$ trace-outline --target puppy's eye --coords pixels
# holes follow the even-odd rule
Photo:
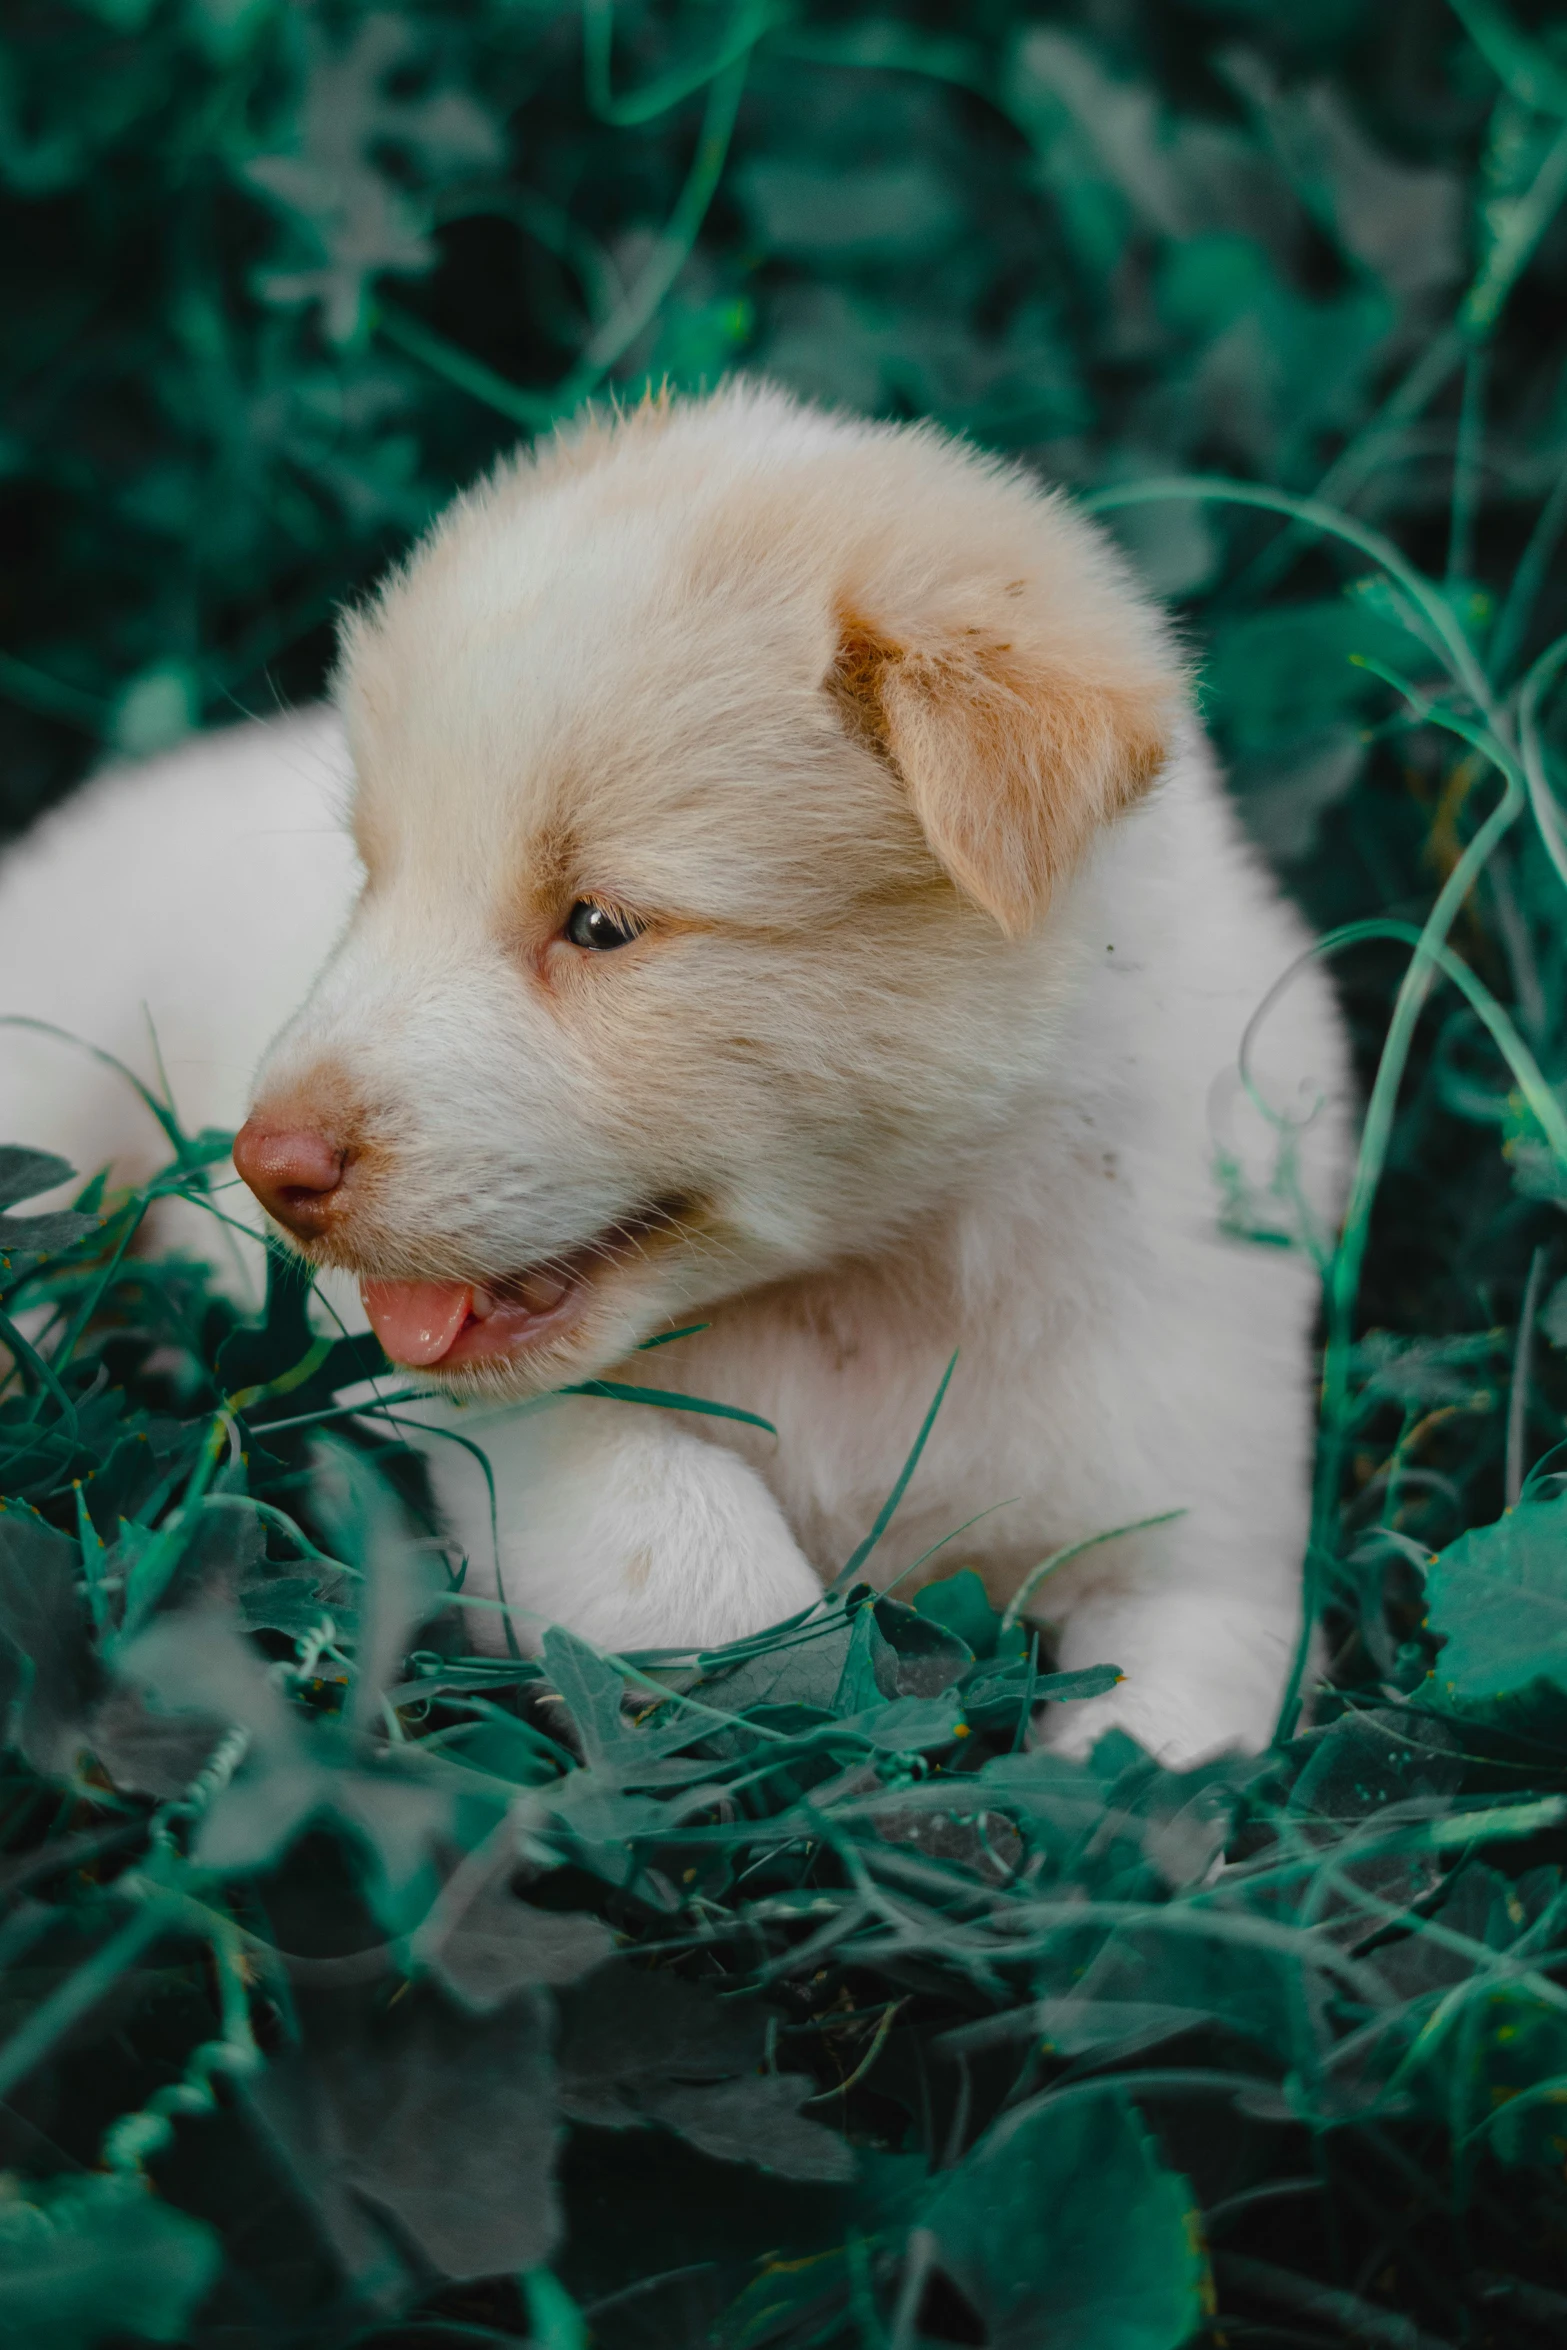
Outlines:
[[[593,951],[609,951],[631,943],[640,933],[641,926],[630,916],[592,901],[582,900],[574,903],[564,926],[564,936],[573,944]]]

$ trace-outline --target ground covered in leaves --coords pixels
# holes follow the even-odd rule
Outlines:
[[[538,1658],[477,1658],[465,1635],[460,1562],[426,1529],[395,1403],[350,1416],[331,1397],[368,1367],[369,1340],[313,1337],[298,1277],[279,1261],[259,1328],[183,1267],[126,1254],[142,1199],[106,1209],[91,1194],[75,1214],[4,1217],[4,1331],[20,1367],[0,1407],[0,1703],[8,1734],[0,1892],[0,2143],[14,2168],[0,2208],[0,2331],[27,2344],[455,2344],[1071,2344],[1162,2350],[1200,2339],[1550,2342],[1567,2314],[1567,1889],[1567,1501],[1539,1497],[1448,1547],[1427,1574],[1428,1619],[1381,1685],[1323,1699],[1318,1725],[1264,1757],[1167,1772],[1115,1733],[1083,1764],[1029,1745],[1038,1706],[1096,1694],[1114,1668],[1058,1676],[963,1572],[903,1602],[869,1589],[877,1526],[813,1615],[714,1656],[607,1658],[556,1630]],[[17,1203],[60,1177],[58,1161],[0,1152],[0,1194]],[[202,1194],[208,1144],[193,1145],[163,1185]]]
[[[29,1211],[63,1174],[38,1134],[0,1153],[0,2108],[0,2337],[53,2350],[153,2339],[215,2350],[542,2345],[1178,2350],[1180,2343],[1544,2350],[1567,2331],[1567,1294],[1567,839],[1558,810],[1567,506],[1567,42],[1550,7],[1203,0],[849,7],[237,0],[20,0],[0,34],[6,353],[0,365],[0,504],[21,555],[0,587],[0,793],[16,825],[103,750],[139,751],[321,682],[332,610],[494,450],[606,387],[699,382],[738,362],[877,413],[932,415],[1080,487],[1185,617],[1246,822],[1325,931],[1361,1046],[1365,1136],[1343,1233],[1301,1233],[1287,1163],[1264,1195],[1218,1164],[1216,1202],[1239,1243],[1315,1246],[1325,1281],[1323,1431],[1308,1582],[1332,1685],[1265,1756],[1171,1774],[1117,1738],[1077,1765],[1029,1744],[1036,1708],[1084,1696],[960,1574],[904,1603],[871,1593],[876,1527],[813,1618],[716,1657],[607,1659],[555,1632],[540,1659],[474,1657],[458,1559],[429,1522],[394,1400],[351,1415],[337,1398],[380,1368],[370,1341],[333,1339],[281,1264],[257,1313],[132,1247],[148,1195]],[[170,1188],[221,1207],[222,1137],[185,1137],[166,1103]]]

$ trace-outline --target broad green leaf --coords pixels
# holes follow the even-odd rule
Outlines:
[[[555,2136],[547,2014],[537,1999],[514,2003],[486,2022],[467,2021],[426,1990],[415,1993],[380,2017],[360,2012],[346,2031],[334,2012],[298,2051],[271,2065],[248,2084],[251,2105],[291,2168],[349,2274],[373,2290],[396,2278],[402,2265],[375,2213],[383,2207],[439,2271],[455,2279],[513,2274],[548,2259],[560,2224],[552,2179]]]
[[[850,1618],[851,1629],[840,1676],[831,1700],[832,1710],[845,1718],[858,1717],[881,1701],[933,1698],[959,1681],[973,1663],[973,1652],[962,1637],[936,1617],[885,1596],[855,1604]]]
[[[1205,699],[1212,715],[1240,753],[1260,756],[1304,744],[1321,745],[1326,733],[1384,700],[1388,689],[1368,671],[1355,665],[1353,655],[1370,656],[1406,673],[1430,673],[1431,657],[1388,612],[1370,609],[1363,599],[1342,598],[1278,606],[1235,616],[1213,633],[1205,673]]]
[[[115,1670],[130,1687],[148,1691],[156,1707],[170,1716],[220,1721],[247,1734],[238,1765],[202,1811],[194,1849],[200,1865],[224,1873],[258,1870],[276,1859],[312,1827],[329,1822],[347,1830],[369,1860],[365,1889],[388,1931],[407,1932],[428,1910],[439,1886],[434,1853],[453,1834],[458,1776],[412,1746],[384,1744],[330,1721],[312,1723],[286,1699],[273,1675],[223,1611],[197,1607],[162,1615],[118,1657]],[[500,1805],[488,1807],[488,1826]]]
[[[69,1180],[75,1171],[69,1162],[53,1154],[14,1145],[2,1145],[0,1149],[0,1209],[8,1209]]]
[[[950,1688],[969,1670],[977,1653],[958,1630],[927,1611],[911,1607],[889,1595],[873,1602],[874,1621],[885,1647],[874,1652],[879,1685],[885,1694],[913,1698],[933,1697]]]
[[[513,1881],[519,1868],[514,1850],[506,1850],[463,1902],[461,1877],[447,1886],[416,1940],[415,1948],[465,2006],[480,2015],[494,2012],[521,1993],[543,1986],[573,1983],[609,1957],[616,1947],[610,1927],[591,1915],[542,1909],[527,1902]]]
[[[1179,2350],[1202,2318],[1205,2264],[1191,2187],[1163,2163],[1145,2126],[1125,2098],[1111,2088],[1102,2093],[1038,2099],[992,2127],[956,2171],[938,2185],[923,2217],[939,2244],[939,2259],[982,2315],[993,2350],[1035,2350],[1044,2341],[1092,2345],[1094,2350]]]
[[[850,2178],[855,2167],[852,2151],[840,2136],[797,2110],[813,2088],[809,2079],[760,2071],[767,2012],[754,2003],[722,2002],[667,1973],[621,1965],[602,1967],[562,2002],[563,2027],[557,2049],[561,2109],[575,2119],[616,2130],[660,2122],[717,2159],[751,2165],[792,2179],[827,2182]]]
[[[1415,164],[1371,141],[1339,89],[1318,79],[1303,90],[1288,90],[1254,49],[1233,49],[1224,60],[1225,77],[1239,87],[1269,129],[1316,218],[1330,225],[1343,249],[1403,301],[1425,298],[1455,282],[1462,269],[1463,180],[1455,169]]]
[[[30,1214],[0,1213],[0,1288],[34,1268],[36,1261],[56,1254],[99,1227],[97,1215],[70,1209]],[[13,1210],[19,1204],[70,1179],[74,1171],[68,1162],[53,1154],[10,1145],[0,1147],[0,1210]]]
[[[26,1504],[0,1501],[0,1735],[45,1776],[70,1775],[84,1739],[84,1714],[101,1677],[89,1650],[87,1610],[80,1586],[79,1546],[43,1522]]]
[[[946,1628],[964,1642],[975,1658],[988,1658],[994,1653],[1000,1628],[1000,1612],[993,1608],[983,1580],[971,1569],[962,1569],[955,1573],[927,1584],[914,1596],[913,1607],[921,1616]]]
[[[174,2343],[185,2340],[191,2320],[222,2266],[222,2244],[212,2228],[163,2202],[140,2179],[68,2175],[40,2186],[0,2178],[0,2338],[24,2350],[87,2350],[111,2337]]]
[[[117,1787],[167,1802],[185,1793],[211,1759],[228,1726],[196,1714],[164,1714],[149,1706],[137,1691],[120,1684],[95,1707],[85,1728],[85,1743]]]
[[[647,2117],[658,2121],[716,2160],[746,2164],[793,2180],[830,2183],[852,2179],[856,2170],[853,2150],[843,2138],[798,2110],[815,2088],[809,2076],[755,2073],[716,2083],[665,2083],[647,2096]]]
[[[560,1692],[580,1736],[585,1762],[603,1781],[628,1786],[670,1786],[708,1774],[707,1763],[663,1760],[674,1749],[692,1744],[706,1724],[675,1699],[659,1706],[649,1722],[640,1726],[627,1717],[626,1702],[643,1694],[629,1689],[621,1671],[577,1635],[554,1626],[543,1636],[544,1671]]]
[[[719,2001],[665,1970],[654,1971],[622,1961],[598,1970],[561,2001],[561,2030],[557,2048],[562,2104],[577,2118],[610,2127],[625,2127],[646,2118],[644,2099],[665,2082],[721,2079],[749,2072],[759,2063],[765,2044],[766,2011],[754,2002]]]
[[[832,1711],[844,1718],[857,1717],[892,1694],[892,1660],[888,1645],[877,1624],[874,1606],[866,1602],[854,1614],[840,1674],[830,1702]]]
[[[438,1612],[448,1587],[443,1567],[431,1545],[417,1540],[391,1487],[359,1451],[329,1438],[322,1443],[316,1482],[317,1501],[336,1555],[357,1572],[358,1602],[355,1627],[356,1669],[347,1712],[350,1725],[361,1732],[380,1725],[384,1693],[393,1681],[416,1632]]]
[[[732,1651],[715,1652],[700,1659],[703,1675],[701,1694],[705,1702],[737,1715],[762,1706],[808,1707],[826,1712],[832,1708],[858,1618],[837,1607],[778,1642],[743,1644],[747,1652],[731,1662]]]
[[[98,1227],[98,1218],[69,1211],[27,1216],[10,1214],[0,1217],[0,1271],[9,1270],[22,1258],[43,1258],[59,1252]]]
[[[1433,1561],[1427,1573],[1426,1598],[1430,1628],[1444,1639],[1424,1693],[1455,1707],[1488,1707],[1544,1685],[1567,1692],[1567,1499],[1523,1503],[1492,1524],[1462,1535]]]

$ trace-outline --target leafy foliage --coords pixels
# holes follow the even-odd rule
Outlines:
[[[1312,1232],[1292,1188],[1289,1120],[1272,1181],[1217,1153],[1225,1220],[1238,1237],[1316,1251],[1326,1293],[1323,1437],[1309,1578],[1335,1687],[1262,1758],[1170,1773],[1115,1736],[1078,1764],[1029,1743],[1035,1709],[1093,1695],[1115,1669],[1064,1676],[960,1574],[904,1603],[854,1580],[805,1621],[707,1658],[605,1658],[556,1631],[537,1660],[471,1654],[461,1585],[386,1389],[353,1411],[339,1395],[383,1369],[372,1341],[337,1337],[283,1264],[250,1322],[192,1266],[132,1252],[150,1198],[203,1200],[226,1139],[181,1134],[149,1192],[29,1213],[66,1170],[18,1141],[0,1160],[0,2028],[0,2331],[53,2350],[129,2338],[292,2350],[488,2341],[795,2350],[869,2344],[1554,2343],[1567,2317],[1567,1506],[1558,1469],[1567,1413],[1567,990],[1559,768],[1567,50],[1554,17],[1481,0],[1266,9],[1242,0],[790,6],[481,0],[374,8],[353,0],[20,0],[0,36],[0,177],[12,208],[0,460],[19,564],[0,610],[6,811],[19,824],[101,749],[135,751],[321,681],[331,612],[493,451],[600,390],[754,364],[819,397],[942,420],[1079,486],[1187,618],[1244,816],[1329,936],[1363,1051],[1366,1135],[1344,1232]]]
[[[1530,2341],[1530,2312],[1556,2310],[1567,2083],[1567,1759],[1559,1621],[1567,1593],[1560,1501],[1536,1499],[1454,1544],[1428,1572],[1432,1621],[1418,1665],[1323,1701],[1321,1723],[1262,1757],[1167,1771],[1115,1733],[1083,1764],[1029,1743],[1034,1716],[1103,1689],[1115,1669],[1054,1675],[964,1573],[901,1601],[856,1582],[792,1625],[709,1656],[608,1658],[557,1629],[535,1659],[474,1656],[463,1639],[462,1564],[423,1521],[394,1400],[337,1406],[331,1388],[368,1367],[359,1341],[333,1366],[284,1264],[254,1326],[179,1264],[124,1254],[142,1195],[72,1220],[11,1301],[41,1341],[18,1355],[5,1410],[36,1497],[0,1509],[0,1694],[7,1711],[0,2124],[14,2184],[0,2204],[0,2311],[41,2345],[147,2340],[354,2343],[419,2338],[714,2342],[722,2350],[853,2341],[871,2325],[909,2343],[1068,2339],[1153,2350],[1293,2311],[1322,2339],[1361,2339],[1463,2300],[1486,2340]],[[206,1198],[207,1172],[175,1164],[156,1189]],[[80,1422],[100,1394],[116,1402],[86,1444]]]

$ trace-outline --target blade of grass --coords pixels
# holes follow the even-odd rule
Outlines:
[[[921,1428],[897,1478],[870,1531],[853,1552],[843,1568],[827,1588],[827,1597],[835,1596],[851,1584],[884,1535],[920,1460],[956,1367],[958,1356],[955,1350],[947,1365]]]

